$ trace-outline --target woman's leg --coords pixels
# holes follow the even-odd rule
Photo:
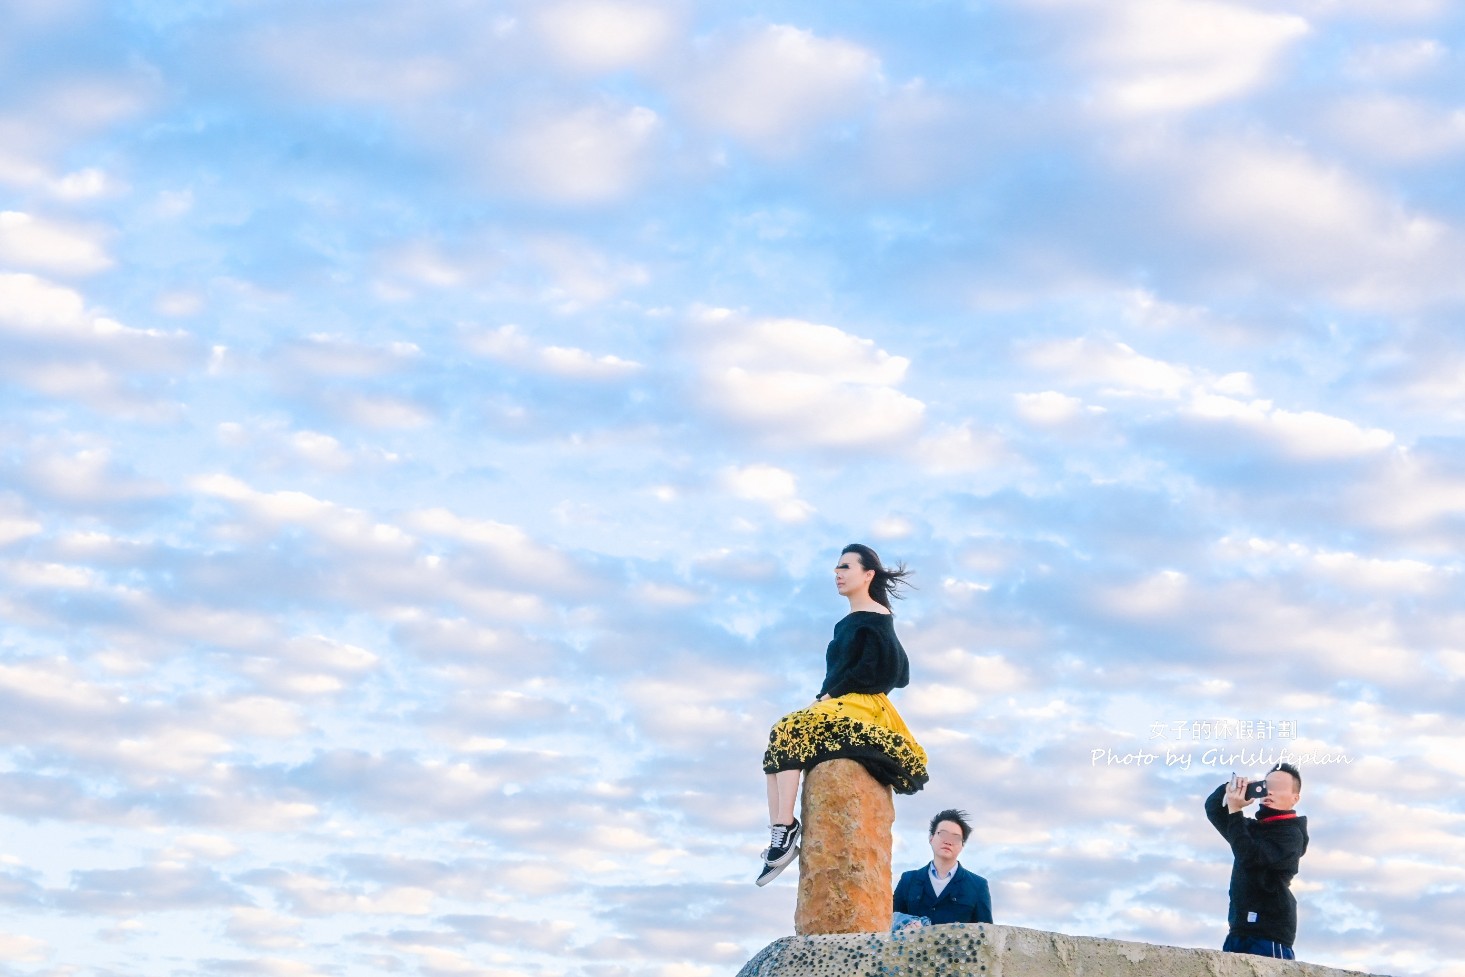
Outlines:
[[[777,808],[774,812],[773,823],[777,824],[792,825],[794,821],[794,810],[802,771],[798,769],[779,771],[769,779],[775,783],[770,785],[770,809],[774,807],[772,801],[775,788],[777,795]]]
[[[765,774],[766,781],[769,819],[770,825],[777,821],[779,810],[778,802],[779,798],[776,774]]]

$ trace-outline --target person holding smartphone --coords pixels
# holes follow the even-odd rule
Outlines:
[[[1230,846],[1234,857],[1229,888],[1228,934],[1221,950],[1295,960],[1293,948],[1297,929],[1296,901],[1289,888],[1308,846],[1307,818],[1293,810],[1300,799],[1301,775],[1294,765],[1280,762],[1261,782],[1235,776],[1215,789],[1205,802],[1206,816]],[[1244,816],[1243,809],[1261,800],[1255,819]]]

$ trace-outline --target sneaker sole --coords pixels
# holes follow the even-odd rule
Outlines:
[[[773,867],[782,868],[789,864],[801,852],[801,847],[796,840],[793,845],[777,860],[770,861],[764,856],[765,863]]]
[[[790,851],[790,855],[780,863],[767,865],[773,870],[760,875],[754,884],[760,887],[764,886],[776,878],[791,863],[793,856],[797,855],[800,849],[796,847]]]

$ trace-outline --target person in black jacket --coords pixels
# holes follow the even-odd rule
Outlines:
[[[989,887],[986,879],[967,870],[958,863],[958,856],[972,831],[963,811],[948,808],[935,815],[930,824],[930,843],[934,859],[926,866],[903,873],[893,895],[893,912],[915,917],[923,917],[934,924],[949,923],[993,922]]]
[[[826,649],[826,675],[813,704],[785,715],[771,728],[762,766],[765,774],[771,835],[755,884],[766,885],[797,856],[801,826],[793,812],[803,770],[830,759],[845,758],[860,761],[877,781],[907,795],[920,790],[927,780],[927,756],[887,696],[890,691],[909,684],[909,660],[894,630],[891,599],[900,596],[895,587],[908,575],[903,565],[894,568],[884,567],[875,551],[861,543],[845,546],[834,569],[836,590],[849,601],[849,613],[835,625],[833,639]]]
[[[1228,935],[1222,947],[1224,951],[1255,954],[1283,959],[1295,959],[1293,948],[1297,926],[1295,898],[1289,888],[1308,845],[1307,819],[1293,810],[1300,797],[1301,775],[1294,765],[1281,762],[1266,776],[1266,791],[1255,819],[1248,818],[1241,812],[1256,800],[1245,797],[1250,780],[1238,776],[1218,787],[1204,802],[1208,819],[1229,844],[1234,856],[1229,889]]]

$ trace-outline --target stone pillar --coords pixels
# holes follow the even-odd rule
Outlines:
[[[892,917],[892,888],[891,861],[894,812],[892,791],[876,781],[857,760],[837,759],[821,763],[806,771],[802,791],[801,812],[802,834],[795,930],[797,935],[888,932]]]

